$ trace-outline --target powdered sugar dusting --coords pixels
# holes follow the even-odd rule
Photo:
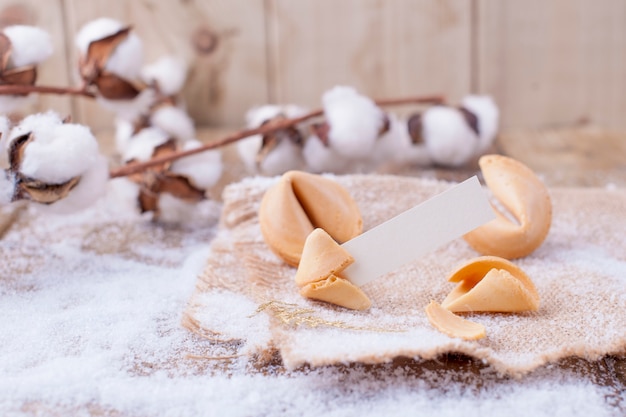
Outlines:
[[[242,295],[222,290],[204,294],[207,309],[199,312],[199,319],[220,326],[224,334],[200,337],[181,327],[182,313],[210,254],[209,243],[214,241],[221,206],[216,203],[205,210],[193,227],[153,224],[137,213],[123,213],[112,204],[110,195],[96,206],[70,217],[47,215],[27,209],[0,242],[3,261],[0,265],[0,410],[1,416],[60,415],[188,416],[192,415],[269,416],[427,415],[431,416],[482,415],[521,416],[531,415],[604,416],[619,415],[623,402],[613,388],[595,379],[582,362],[576,368],[543,368],[519,380],[502,377],[478,362],[452,367],[432,361],[397,361],[391,364],[338,366],[286,371],[271,361],[256,369],[224,340],[245,338],[251,352],[268,343],[268,315],[255,313],[258,305]],[[228,199],[271,185],[275,179],[249,178],[241,187],[227,191]],[[367,338],[362,336],[356,347],[367,349]],[[383,314],[374,308],[371,314]]]

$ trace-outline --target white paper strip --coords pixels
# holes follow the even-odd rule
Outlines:
[[[341,245],[354,257],[355,262],[343,271],[342,275],[356,285],[360,286],[396,269],[405,264],[418,258],[459,237],[495,218],[495,214],[476,176],[412,208]]]

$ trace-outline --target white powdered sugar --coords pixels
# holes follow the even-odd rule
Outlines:
[[[288,371],[272,363],[257,369],[220,344],[220,340],[245,338],[247,346],[240,346],[239,354],[268,344],[268,315],[255,313],[257,305],[241,295],[225,291],[207,293],[201,320],[215,323],[224,333],[199,337],[181,327],[182,314],[204,268],[217,227],[220,205],[216,204],[204,214],[204,227],[175,227],[149,223],[142,216],[125,214],[116,194],[109,193],[102,202],[72,217],[45,215],[29,210],[0,242],[3,261],[0,265],[0,415],[11,416],[59,415],[188,416],[195,415],[264,416],[340,416],[421,415],[446,417],[457,416],[598,416],[617,417],[624,406],[623,396],[597,381],[584,370],[547,367],[519,379],[496,376],[490,368],[475,364],[476,371],[447,368],[443,362],[411,362],[370,366],[360,364]],[[272,183],[275,179],[257,177],[246,180],[250,187]]]

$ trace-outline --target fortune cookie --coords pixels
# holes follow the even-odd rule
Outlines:
[[[316,228],[322,228],[336,241],[342,243],[362,233],[362,219],[358,207],[346,189],[331,179],[318,175],[297,171],[290,171],[282,175],[279,182],[265,192],[259,210],[259,220],[262,234],[265,241],[272,251],[290,265],[298,266],[307,236]]]
[[[547,188],[531,169],[514,159],[499,155],[486,155],[480,158],[479,163],[486,184],[494,196],[515,219],[511,220],[494,205],[497,218],[466,234],[464,238],[472,248],[484,255],[492,255],[510,259],[519,258],[529,255],[543,243],[550,229],[552,216],[552,207],[550,198]]]
[[[296,273],[295,282],[300,287],[300,294],[305,297],[330,303],[354,310],[364,310],[370,307],[371,303],[369,299],[362,290],[341,276],[341,271],[354,262],[352,256],[343,248],[327,233],[323,229],[317,228],[306,238],[301,260]]]
[[[540,302],[538,293],[532,281],[521,269],[506,259],[492,256],[484,256],[469,261],[450,274],[448,281],[458,283],[441,304],[443,308],[453,312],[511,312],[534,311],[538,310]]]

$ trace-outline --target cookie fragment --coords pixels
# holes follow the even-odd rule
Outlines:
[[[518,267],[507,259],[491,256],[485,256],[472,259],[458,268],[450,274],[448,281],[459,282],[457,286],[451,291],[442,303],[442,307],[454,312],[511,312],[534,311],[538,310],[540,303],[539,295],[531,279]]]
[[[429,305],[425,309],[429,321],[436,329],[449,336],[466,340],[475,340],[483,338],[486,336],[485,326],[465,319],[444,308],[435,301],[431,301]]]
[[[306,285],[300,289],[300,294],[308,298],[323,301],[346,308],[356,310],[366,310],[371,306],[371,302],[362,290],[347,280],[333,275],[331,275],[320,281],[314,282]]]

